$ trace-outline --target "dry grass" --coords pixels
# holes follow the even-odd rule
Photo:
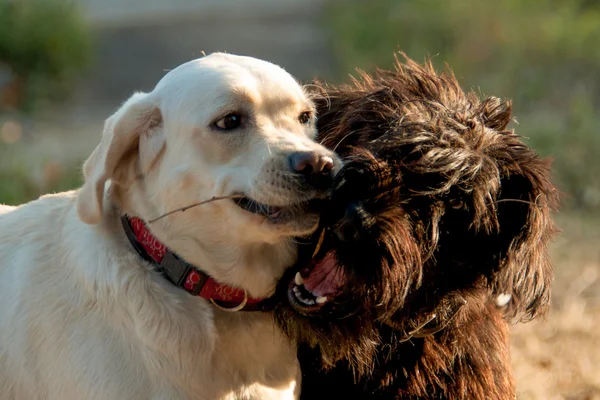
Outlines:
[[[591,218],[579,215],[559,216],[559,225],[564,230],[552,247],[552,253],[556,268],[556,276],[553,293],[553,307],[546,320],[517,325],[513,329],[512,349],[513,365],[520,400],[600,400],[600,314],[600,226],[598,218]]]

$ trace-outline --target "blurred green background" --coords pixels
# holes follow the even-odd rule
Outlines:
[[[325,74],[331,81],[342,81],[358,67],[370,71],[374,66],[391,67],[394,51],[401,50],[420,62],[430,55],[440,69],[448,62],[466,88],[474,88],[482,93],[513,98],[514,115],[519,124],[512,127],[542,154],[554,158],[554,172],[560,188],[564,193],[564,208],[595,213],[600,210],[600,113],[596,112],[600,103],[600,2],[587,0],[501,0],[490,2],[461,0],[448,2],[430,0],[410,1],[384,0],[334,0],[320,3],[314,13],[320,24],[320,30],[329,50],[324,56],[330,58],[332,67]],[[26,113],[34,113],[49,102],[62,100],[94,57],[92,37],[99,29],[86,19],[81,4],[63,0],[17,1],[0,0],[0,67],[9,67],[15,76],[3,85],[0,110],[12,107]],[[57,182],[32,182],[27,176],[28,167],[15,160],[10,166],[3,164],[0,173],[0,202],[16,203],[24,201],[56,186],[61,189],[77,183],[72,173],[50,177]],[[2,130],[4,139],[0,144],[0,156],[7,157],[15,140],[10,124]],[[196,40],[199,50],[207,41],[201,37]],[[324,75],[313,69],[307,78]],[[230,33],[232,43],[238,41]],[[285,56],[279,62],[285,66]],[[251,44],[246,52],[254,51]],[[228,50],[226,43],[221,49]]]
[[[135,90],[149,90],[171,68],[204,52],[223,51],[272,60],[306,83],[315,77],[342,83],[358,68],[391,67],[396,51],[401,50],[420,62],[431,56],[439,70],[449,63],[465,89],[513,99],[516,132],[541,154],[554,158],[553,171],[556,183],[564,194],[562,209],[557,218],[564,231],[552,249],[557,271],[553,311],[548,321],[517,328],[512,342],[520,399],[600,399],[600,247],[600,132],[600,0],[458,0],[454,1],[410,0],[158,0],[132,1],[110,0],[0,0],[0,203],[17,204],[37,198],[40,194],[76,188],[81,182],[81,165],[100,139],[103,121]]]

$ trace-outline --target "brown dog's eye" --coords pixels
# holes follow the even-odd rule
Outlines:
[[[455,199],[451,199],[450,202],[451,207],[454,209],[462,209],[464,206],[464,202],[461,200]]]
[[[307,111],[302,113],[301,113],[298,119],[301,124],[307,124],[310,122],[311,118],[311,113]]]
[[[242,118],[239,114],[233,113],[231,113],[222,118],[218,121],[215,123],[216,127],[222,130],[232,130],[238,128],[241,124]]]

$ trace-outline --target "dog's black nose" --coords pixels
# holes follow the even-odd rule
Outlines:
[[[324,189],[331,187],[335,173],[335,164],[334,160],[331,156],[318,152],[295,152],[289,155],[290,168],[292,172],[301,176],[310,185],[319,189]]]
[[[339,221],[335,222],[332,230],[341,244],[342,243],[353,243],[359,241],[365,230],[369,228],[374,222],[373,217],[358,203],[355,203],[347,205],[343,216]]]

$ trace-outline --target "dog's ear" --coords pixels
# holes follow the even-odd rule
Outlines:
[[[548,242],[556,231],[551,214],[558,204],[558,192],[550,181],[549,161],[541,159],[533,151],[515,139],[513,143],[504,149],[500,174],[500,189],[494,203],[497,219],[498,233],[492,240],[492,245],[498,252],[499,267],[491,277],[491,289],[498,305],[504,308],[508,318],[515,321],[532,319],[546,311],[550,301],[550,288],[553,277],[553,270],[547,248]],[[511,133],[500,133],[514,137]]]
[[[102,138],[100,143],[86,161],[83,167],[85,182],[78,194],[77,201],[77,211],[81,220],[89,224],[95,224],[101,221],[105,183],[108,179],[117,184],[126,185],[134,179],[137,174],[147,172],[155,161],[164,146],[164,136],[162,120],[162,114],[150,94],[142,93],[134,93],[116,113],[106,120]]]

